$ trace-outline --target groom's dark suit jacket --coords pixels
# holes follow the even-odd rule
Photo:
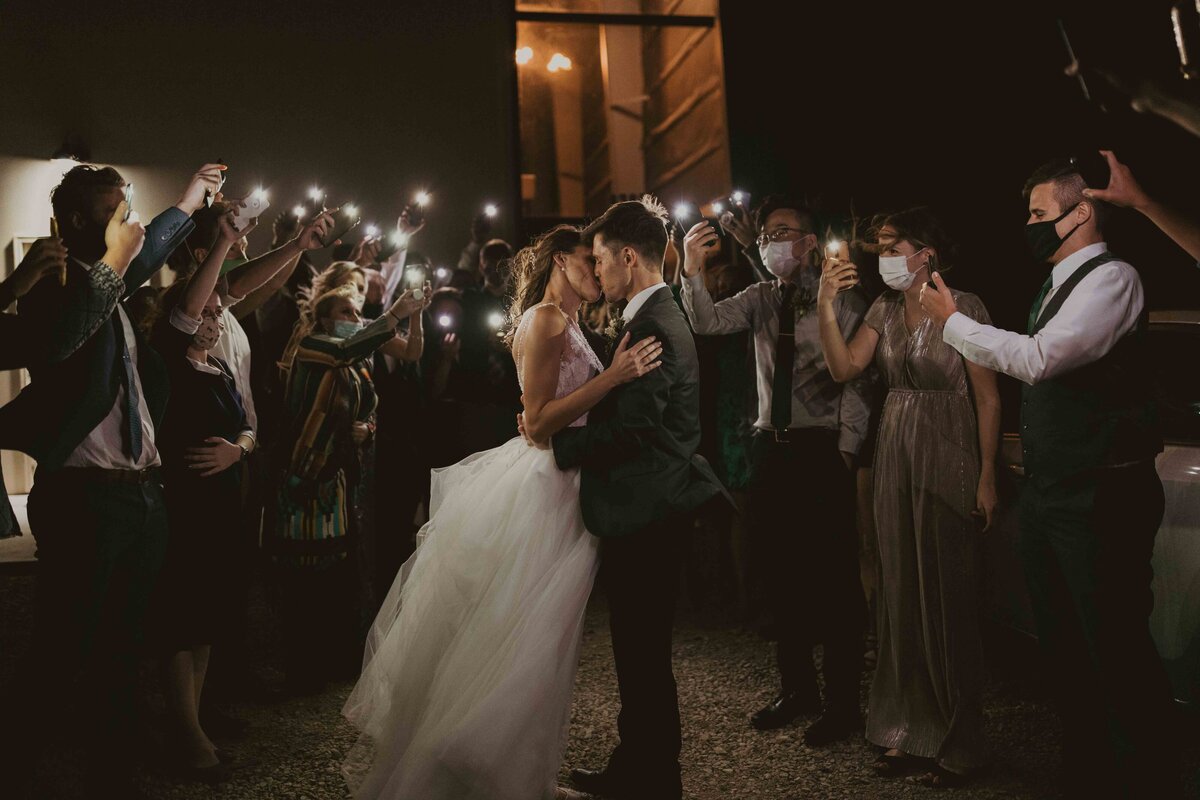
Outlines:
[[[651,295],[624,329],[631,334],[630,345],[653,334],[663,343],[662,367],[614,390],[589,413],[587,426],[563,429],[552,437],[553,451],[559,468],[581,467],[581,506],[585,526],[596,537],[626,536],[677,513],[691,510],[725,490],[705,460],[696,454],[700,438],[699,401],[699,365],[692,333],[668,286]]]

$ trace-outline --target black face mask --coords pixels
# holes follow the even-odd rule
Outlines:
[[[1054,254],[1066,240],[1078,230],[1082,223],[1078,224],[1065,237],[1060,237],[1056,230],[1056,224],[1073,211],[1080,204],[1077,202],[1066,210],[1056,219],[1027,224],[1025,228],[1025,234],[1028,245],[1034,257],[1040,262],[1048,262]]]

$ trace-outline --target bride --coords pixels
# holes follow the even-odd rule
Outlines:
[[[472,455],[456,465],[433,472],[429,521],[418,534],[418,549],[400,571],[368,635],[362,674],[341,712],[362,732],[342,767],[355,798],[416,799],[545,800],[568,795],[554,785],[566,740],[584,611],[597,570],[597,540],[585,530],[579,507],[579,470],[559,471],[551,451],[536,449],[518,437],[497,448]],[[627,349],[628,335],[622,340],[607,371],[587,343],[577,321],[580,302],[600,299],[591,253],[578,228],[560,224],[519,253],[515,260],[516,290],[509,336],[524,396],[526,429],[534,439],[545,439],[562,428],[586,424],[587,414],[609,391],[658,367],[661,348],[651,337]]]

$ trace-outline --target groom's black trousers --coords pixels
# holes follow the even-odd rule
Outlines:
[[[609,760],[608,771],[661,798],[679,797],[681,729],[676,686],[672,668],[672,627],[682,559],[683,540],[690,530],[693,514],[675,516],[630,535],[605,539],[602,544],[600,577],[609,601],[611,637],[621,702],[618,724],[620,743]]]
[[[828,710],[849,714],[859,714],[859,690],[863,661],[863,632],[867,618],[858,564],[853,475],[845,466],[838,448],[839,431],[814,428],[790,429],[780,442],[771,431],[757,430],[752,443],[752,473],[748,496],[748,519],[755,549],[764,569],[765,586],[778,632],[778,664],[783,692],[795,692],[816,697],[817,686],[812,647],[823,644],[823,670]]]

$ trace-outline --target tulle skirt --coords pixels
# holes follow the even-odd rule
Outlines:
[[[585,531],[579,507],[579,470],[559,471],[551,452],[538,450],[518,438],[432,474],[430,520],[418,534],[418,549],[400,571],[368,635],[362,674],[342,712],[362,733],[342,767],[355,798],[489,800],[551,798],[565,743],[584,612],[598,566],[598,541]]]

